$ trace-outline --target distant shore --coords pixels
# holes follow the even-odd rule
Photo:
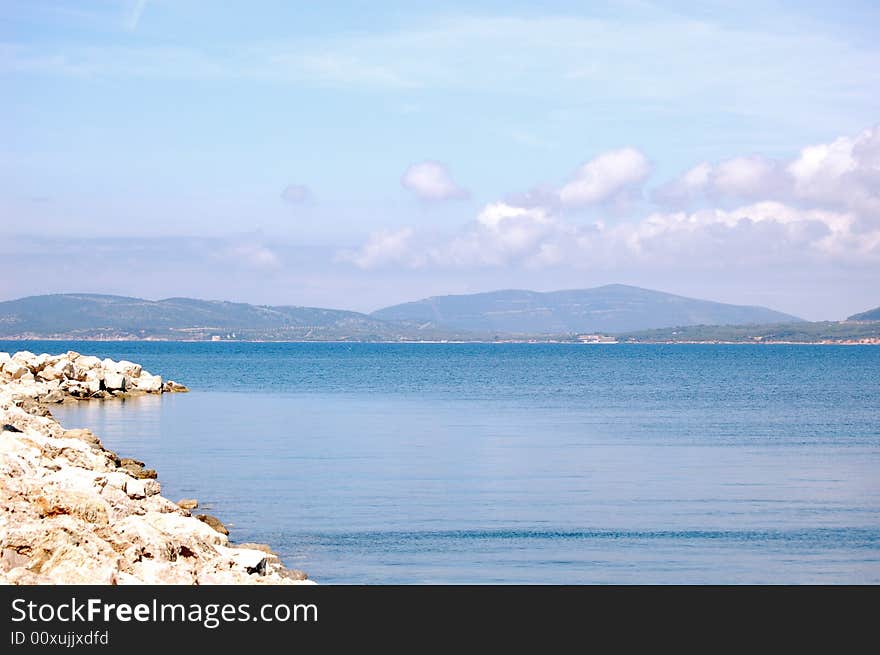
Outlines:
[[[491,344],[578,345],[590,346],[637,345],[753,345],[757,346],[780,345],[880,345],[880,337],[859,339],[821,340],[810,341],[778,340],[763,339],[759,340],[647,340],[625,339],[610,341],[582,341],[574,339],[550,338],[542,339],[538,338],[482,340],[363,340],[241,339],[176,339],[123,337],[105,338],[66,336],[39,337],[35,336],[10,336],[0,338],[0,342],[51,342],[106,343],[205,343],[220,344],[243,343],[340,344]]]

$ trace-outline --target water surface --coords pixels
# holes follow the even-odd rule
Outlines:
[[[142,362],[146,368],[189,385],[193,393],[65,406],[56,413],[66,427],[89,426],[122,455],[138,457],[159,471],[164,493],[173,499],[195,496],[228,524],[234,540],[272,543],[288,565],[303,569],[321,583],[879,583],[880,573],[880,348],[824,346],[608,346],[505,344],[282,344],[115,342],[75,343],[0,343],[0,350],[75,351]]]

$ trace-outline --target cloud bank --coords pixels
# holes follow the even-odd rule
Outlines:
[[[608,208],[622,199],[642,196],[651,168],[648,158],[636,149],[626,148],[601,154],[579,167],[572,179],[557,187],[544,188],[487,204],[463,229],[438,237],[410,227],[374,233],[360,249],[341,253],[339,258],[362,268],[457,269],[515,266],[538,268],[566,266],[578,269],[607,269],[638,264],[661,265],[670,269],[697,264],[702,267],[836,262],[848,265],[880,264],[880,126],[859,134],[805,147],[791,161],[778,161],[751,154],[715,163],[701,162],[677,178],[659,185],[650,195],[655,205],[624,219],[607,218]],[[599,216],[586,221],[578,219],[576,210],[590,208]]]

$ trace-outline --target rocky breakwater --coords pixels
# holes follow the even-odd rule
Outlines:
[[[137,460],[121,457],[103,447],[99,438],[87,429],[66,430],[50,416],[50,403],[113,398],[131,394],[183,391],[185,387],[150,374],[135,363],[83,356],[73,352],[58,356],[21,352],[11,355],[0,352],[0,582],[16,584],[282,584],[308,582],[301,572],[286,569],[268,547],[258,544],[232,545],[222,524],[207,515],[193,516],[189,510],[162,496],[156,473]],[[194,499],[183,505],[194,507]]]

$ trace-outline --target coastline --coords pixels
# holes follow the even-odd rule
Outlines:
[[[305,340],[234,339],[219,340],[197,339],[118,338],[47,337],[14,336],[0,338],[0,342],[115,343],[158,343],[217,344],[252,343],[285,344],[401,344],[408,345],[429,344],[446,345],[483,344],[487,345],[506,344],[603,346],[656,345],[726,345],[759,346],[787,345],[810,346],[830,345],[837,346],[873,346],[880,345],[880,338],[804,341],[782,340],[641,340],[629,340],[598,342],[556,339],[544,339],[452,340]]]
[[[233,544],[223,523],[211,515],[194,513],[199,503],[192,498],[174,502],[162,496],[157,473],[138,460],[120,456],[104,447],[99,438],[88,429],[65,429],[50,413],[51,404],[70,402],[109,402],[134,395],[182,392],[186,387],[146,372],[138,364],[86,356],[72,351],[59,355],[37,355],[26,351],[0,354],[0,584],[312,584],[303,572],[287,569],[267,544]]]

